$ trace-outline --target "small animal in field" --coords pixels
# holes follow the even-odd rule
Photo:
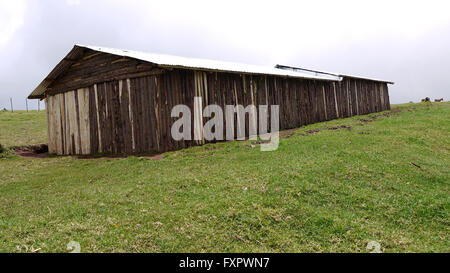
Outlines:
[[[426,99],[422,99],[422,102],[429,102],[432,100],[428,97],[424,98]]]
[[[440,99],[435,99],[435,102],[442,102],[445,100],[442,98]]]

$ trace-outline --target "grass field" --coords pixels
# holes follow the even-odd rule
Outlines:
[[[251,141],[214,144],[164,154],[161,160],[140,157],[88,159],[81,160],[76,157],[54,157],[39,159],[22,158],[14,154],[9,147],[46,142],[46,120],[44,112],[0,112],[0,143],[9,150],[0,155],[0,252],[67,252],[67,244],[71,241],[80,242],[82,252],[367,252],[366,246],[371,241],[379,242],[383,252],[450,252],[450,107],[449,103],[434,104],[411,104],[396,106],[390,115],[375,114],[321,123],[304,127],[294,132],[290,137],[282,139],[278,150],[274,152],[263,152],[252,146]]]

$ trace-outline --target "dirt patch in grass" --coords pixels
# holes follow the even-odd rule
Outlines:
[[[358,125],[363,126],[367,124],[378,120],[381,118],[388,118],[402,111],[399,109],[394,109],[388,112],[380,113],[379,113],[375,115],[367,116],[366,115],[364,118],[360,118],[357,120],[361,123],[356,125]],[[334,131],[339,130],[352,130],[353,128],[352,126],[346,125],[340,125],[342,126],[327,127],[312,129],[300,134],[300,136],[304,136],[313,135],[325,130],[330,130]],[[362,134],[368,135],[371,133],[367,132],[360,132],[358,133],[364,135]],[[298,129],[293,129],[296,130]]]
[[[374,115],[370,116],[366,116],[365,118],[358,119],[360,122],[365,123],[369,123],[377,120],[384,117],[384,118],[388,118],[402,111],[399,109],[394,109],[388,112],[382,113],[381,113]]]
[[[151,159],[156,160],[160,160],[164,158],[164,154],[159,154],[157,155],[149,156]]]
[[[333,130],[331,131],[340,130],[352,130],[352,127],[347,125],[342,125],[340,126],[328,127],[313,129],[314,130],[309,130],[302,134],[299,134],[302,136],[313,135],[320,132],[324,130]]]
[[[285,130],[280,132],[280,138],[285,139],[289,138],[294,135],[295,131],[299,130],[299,128],[295,128],[293,129]]]
[[[271,140],[260,140],[258,141],[252,142],[252,145],[258,145],[267,144],[271,142]]]
[[[34,145],[18,147],[13,148],[14,152],[18,155],[22,157],[29,158],[47,158],[49,157],[47,144],[40,144],[38,145]]]
[[[324,129],[331,130],[339,130],[344,129],[351,130],[352,128],[351,126],[343,125],[342,126],[332,127],[328,127]]]
[[[110,159],[123,159],[131,156],[135,156],[139,158],[146,159],[160,160],[164,158],[164,154],[162,153],[149,153],[147,154],[133,154],[129,155],[121,154],[116,155],[108,154],[87,155],[80,155],[75,158],[78,160],[99,159],[105,159],[103,160]]]
[[[18,155],[25,158],[47,158],[51,156],[48,152],[48,144],[40,144],[38,145],[34,145],[18,147],[13,147],[13,151]],[[156,160],[160,160],[164,158],[164,153],[149,153],[147,154],[123,155],[111,155],[107,154],[87,155],[80,155],[73,158],[77,160],[98,159],[121,159],[126,158],[130,156],[136,156],[139,158],[146,158]]]
[[[282,139],[288,139],[294,135],[295,131],[299,130],[301,128],[293,128],[295,129],[290,129],[284,130],[279,132],[279,138]],[[252,144],[247,146],[254,148],[259,145],[261,145],[271,143],[272,140],[270,139],[268,140],[258,140],[251,143]],[[248,138],[245,139],[248,140]]]

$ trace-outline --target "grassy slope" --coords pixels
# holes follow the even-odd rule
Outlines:
[[[40,112],[34,111],[27,112],[23,111],[16,111],[12,113],[10,112],[0,111],[0,144],[6,147],[17,146],[46,143],[47,141],[47,127],[45,110]]]
[[[449,192],[450,142],[450,103],[428,105],[400,105],[401,112],[364,125],[357,117],[307,126],[295,132],[293,136],[282,140],[279,151],[267,153],[251,147],[250,142],[222,143],[168,153],[159,161],[143,158],[80,160],[70,157],[39,159],[24,159],[9,153],[0,157],[0,251],[23,251],[40,248],[42,252],[66,251],[66,244],[73,240],[80,242],[83,252],[173,252],[365,252],[368,241],[377,240],[386,252],[408,252],[413,251],[450,252],[449,220],[450,204]],[[9,146],[45,141],[45,113],[0,113],[0,141]],[[339,125],[351,125],[353,130],[323,130],[315,134],[304,134],[308,130]],[[412,166],[410,162],[420,165],[422,169]]]

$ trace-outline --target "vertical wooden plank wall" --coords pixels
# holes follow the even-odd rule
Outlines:
[[[89,89],[81,89],[46,97],[47,112],[48,114],[48,126],[49,152],[60,155],[91,154],[90,118]]]
[[[89,87],[58,94],[46,98],[47,109],[49,148],[50,153],[62,155],[106,153],[121,154],[134,154],[158,151],[163,152],[206,143],[204,139],[197,141],[174,141],[171,136],[171,127],[176,119],[170,117],[172,108],[179,104],[187,105],[191,110],[191,124],[197,123],[197,132],[192,127],[192,138],[196,135],[204,136],[203,125],[209,120],[199,111],[194,113],[194,97],[202,97],[201,110],[208,105],[215,104],[225,109],[226,105],[270,105],[280,105],[280,129],[291,129],[318,122],[388,110],[390,106],[387,84],[358,79],[347,78],[340,82],[332,82],[259,75],[252,75],[218,72],[210,72],[175,69],[164,73],[135,78],[98,83]],[[245,136],[249,136],[250,117],[257,119],[257,111],[246,117],[246,129]],[[238,122],[236,118],[233,123],[235,137],[237,137]],[[270,109],[268,123],[270,128]],[[224,116],[224,128],[226,128],[226,121]]]

